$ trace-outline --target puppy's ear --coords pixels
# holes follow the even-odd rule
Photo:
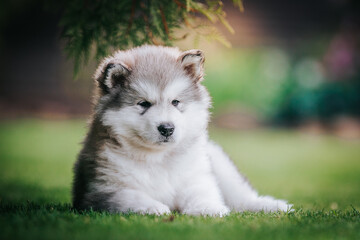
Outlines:
[[[130,74],[131,70],[129,67],[122,63],[116,62],[105,62],[100,65],[96,72],[94,77],[97,82],[99,87],[101,90],[103,94],[105,94],[109,93],[112,88],[119,86],[123,87],[126,86],[127,80],[127,78]]]
[[[203,52],[200,50],[189,50],[189,51],[182,52],[184,53],[178,58],[178,60],[188,76],[192,78],[195,82],[199,82],[203,79],[204,71],[203,67],[205,59]]]

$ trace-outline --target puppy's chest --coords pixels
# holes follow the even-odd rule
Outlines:
[[[137,161],[119,156],[115,159],[116,163],[116,168],[113,172],[116,177],[117,184],[125,188],[135,189],[146,193],[155,199],[170,204],[175,197],[178,190],[185,179],[184,175],[182,173],[183,164],[176,164],[176,161],[168,162],[147,162]]]

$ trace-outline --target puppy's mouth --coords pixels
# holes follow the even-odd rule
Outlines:
[[[134,130],[134,135],[140,142],[148,147],[150,147],[165,146],[167,145],[175,142],[175,140],[173,136],[169,136],[167,137],[163,136],[159,136],[159,138],[155,141],[151,141],[145,138],[139,134],[135,131]]]
[[[171,136],[169,137],[161,137],[161,139],[157,142],[160,144],[165,143],[163,144],[170,143],[174,143],[175,142],[173,137]]]

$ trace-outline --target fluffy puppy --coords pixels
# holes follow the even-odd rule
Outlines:
[[[174,210],[191,215],[223,216],[232,211],[287,211],[292,207],[283,200],[277,200],[269,196],[260,196],[238,171],[233,163],[219,146],[209,140],[207,130],[209,118],[210,97],[206,89],[202,84],[204,56],[200,50],[180,51],[176,48],[153,46],[144,46],[124,51],[119,51],[102,61],[95,74],[97,94],[94,99],[95,108],[92,118],[90,128],[74,168],[75,176],[73,186],[73,204],[75,208],[84,209],[106,210],[112,212],[132,212],[144,214],[167,214]]]

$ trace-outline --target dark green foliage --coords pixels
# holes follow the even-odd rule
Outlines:
[[[64,13],[60,24],[63,27],[62,36],[66,43],[65,49],[69,57],[74,60],[74,72],[76,76],[82,64],[86,64],[91,57],[93,50],[97,60],[107,55],[109,50],[118,49],[123,49],[144,44],[169,45],[178,38],[174,36],[174,30],[183,27],[193,31],[198,35],[203,35],[208,39],[213,39],[221,42],[226,45],[230,45],[217,30],[206,22],[200,20],[201,16],[205,16],[211,24],[220,21],[231,33],[233,30],[225,18],[222,1],[208,0],[204,2],[188,0],[159,0],[155,1],[143,0],[122,0],[117,1],[103,0],[99,1],[73,0],[66,3],[64,9]],[[242,5],[241,0],[233,0],[234,5],[238,6],[242,11]],[[179,38],[185,38],[185,35]]]
[[[293,126],[304,122],[310,119],[316,119],[326,124],[331,122],[339,116],[345,116],[360,117],[360,83],[358,79],[354,79],[349,81],[327,82],[321,86],[315,89],[311,89],[303,88],[295,83],[289,82],[290,90],[284,97],[284,102],[280,105],[277,113],[274,118],[275,123],[285,125]]]

